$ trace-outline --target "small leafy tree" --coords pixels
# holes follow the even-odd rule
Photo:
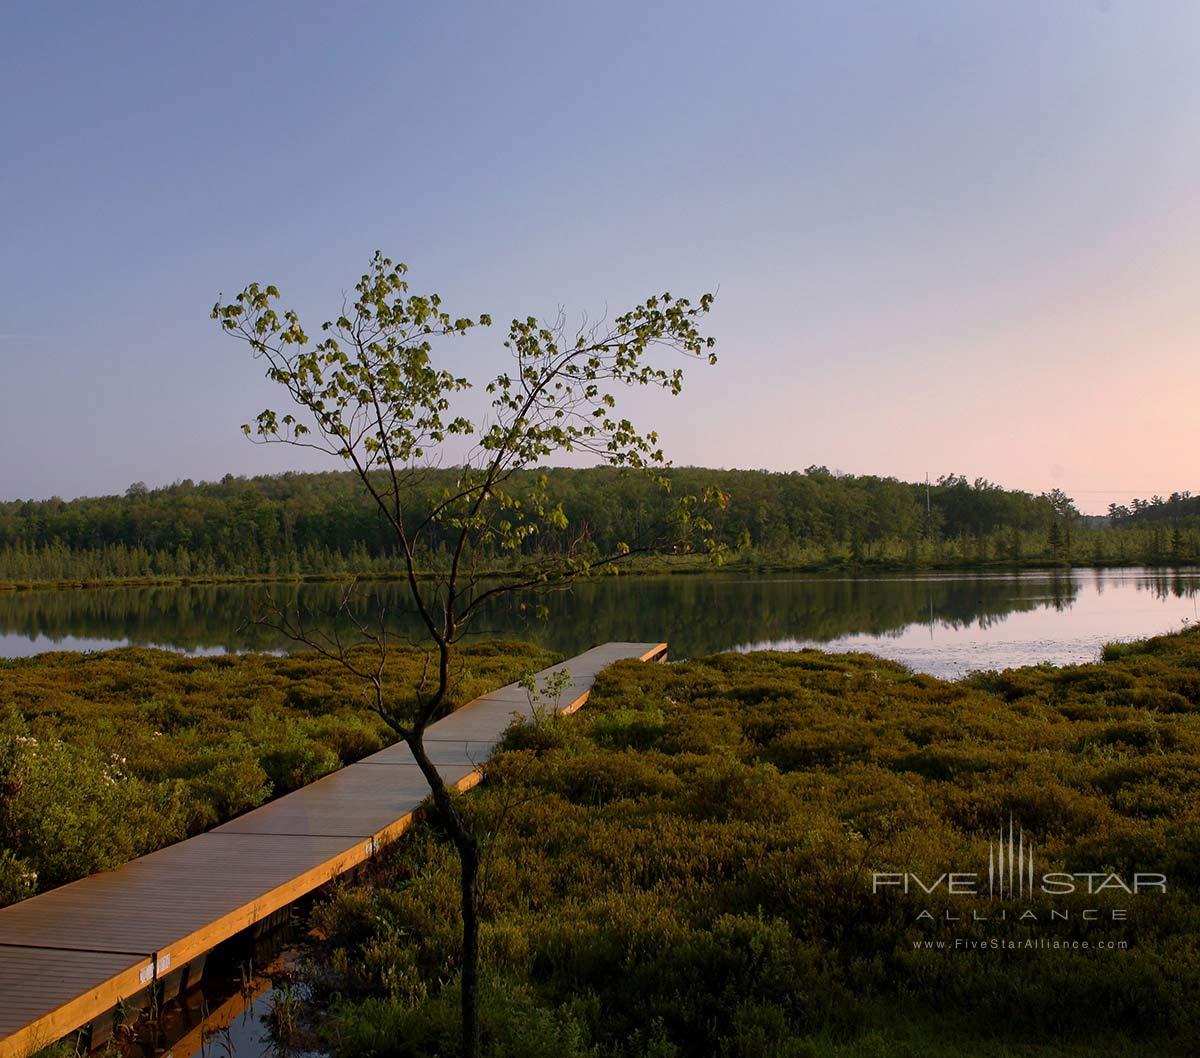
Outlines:
[[[281,311],[277,287],[255,283],[211,312],[225,332],[246,342],[291,400],[284,414],[267,409],[243,429],[254,441],[315,449],[342,461],[357,475],[392,534],[430,659],[424,679],[406,695],[387,685],[384,676],[388,643],[385,628],[358,627],[372,651],[350,651],[336,634],[312,630],[299,615],[277,614],[287,634],[343,664],[368,687],[372,708],[410,748],[461,864],[463,1054],[474,1058],[480,1048],[478,879],[481,845],[424,748],[424,732],[447,706],[455,649],[475,617],[501,595],[553,589],[642,552],[666,548],[720,550],[706,535],[711,528],[702,510],[720,494],[676,497],[673,518],[652,539],[624,541],[607,554],[590,545],[586,526],[571,526],[562,505],[552,502],[543,479],[527,472],[561,454],[586,453],[602,464],[650,474],[666,490],[670,481],[659,472],[666,462],[655,432],[638,429],[618,408],[618,394],[633,387],[655,387],[677,395],[684,384],[682,366],[658,361],[662,354],[714,364],[713,341],[699,329],[714,300],[708,293],[695,302],[665,294],[651,297],[612,321],[568,333],[563,315],[550,325],[531,317],[512,320],[505,345],[510,363],[485,384],[491,408],[479,422],[462,414],[456,403],[471,383],[433,363],[434,344],[491,324],[490,316],[457,317],[446,311],[439,296],[410,293],[405,267],[377,253],[355,287],[355,298],[312,339],[294,310]],[[430,499],[422,477],[455,443],[465,449],[452,486]],[[538,530],[550,527],[568,536],[569,545],[550,555],[536,548]]]

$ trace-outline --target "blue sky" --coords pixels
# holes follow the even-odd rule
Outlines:
[[[1200,324],[1200,79],[1195,72],[1200,8],[1184,3],[944,3],[383,4],[31,5],[9,12],[0,46],[0,234],[1,498],[63,496],[315,464],[246,444],[238,428],[271,398],[260,369],[206,317],[215,297],[255,279],[276,283],[309,321],[331,316],[375,247],[409,263],[414,286],[441,291],[453,312],[496,316],[617,311],[655,290],[719,292],[712,322],[721,364],[694,372],[681,399],[636,402],[677,463],[796,469],[812,464],[913,478],[954,471],[1034,490],[1063,486],[1089,510],[1132,495],[1196,487],[1193,452]],[[453,369],[481,379],[503,368],[502,327],[448,349]]]

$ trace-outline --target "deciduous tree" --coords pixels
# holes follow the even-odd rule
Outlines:
[[[354,300],[312,337],[295,311],[282,309],[276,286],[253,283],[211,313],[225,332],[246,342],[290,399],[284,411],[265,410],[243,429],[254,441],[319,450],[351,468],[389,529],[430,651],[430,666],[419,686],[401,690],[385,684],[386,629],[358,627],[373,648],[369,665],[335,633],[311,627],[302,614],[277,614],[288,634],[344,664],[368,686],[373,707],[407,745],[429,785],[437,813],[458,854],[461,867],[463,1054],[474,1057],[480,1048],[478,878],[481,844],[426,751],[424,732],[448,705],[455,648],[480,612],[499,596],[518,591],[547,591],[649,549],[714,548],[702,513],[709,497],[677,496],[668,538],[623,540],[605,552],[592,546],[586,524],[574,525],[542,483],[517,491],[509,484],[520,474],[559,456],[582,453],[602,464],[652,475],[665,488],[670,483],[655,471],[666,463],[656,432],[639,428],[621,412],[619,397],[633,388],[656,388],[677,396],[684,385],[682,362],[715,363],[714,340],[700,330],[714,298],[706,293],[695,302],[666,293],[650,297],[613,320],[568,333],[564,317],[547,324],[533,317],[512,319],[504,345],[508,362],[485,383],[491,407],[481,421],[468,417],[458,406],[471,381],[435,362],[435,346],[492,323],[489,315],[452,316],[437,294],[413,294],[403,266],[377,253],[356,284]],[[461,447],[453,482],[431,498],[423,486],[428,470]],[[548,527],[569,540],[560,553],[533,555],[522,545]]]

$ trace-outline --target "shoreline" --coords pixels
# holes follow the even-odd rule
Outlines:
[[[838,574],[850,577],[882,573],[895,574],[1021,572],[1069,572],[1076,570],[1150,569],[1163,571],[1200,569],[1200,564],[1170,560],[1060,562],[1048,560],[994,560],[983,562],[935,562],[915,564],[887,561],[853,563],[846,561],[804,563],[761,561],[736,561],[719,564],[687,559],[631,564],[609,572],[602,571],[581,581],[612,576],[702,576],[717,573],[769,576],[792,574]],[[130,588],[154,588],[214,587],[263,584],[297,584],[346,583],[351,581],[394,582],[407,579],[402,571],[368,572],[335,573],[171,575],[96,579],[72,578],[0,581],[0,594],[19,594],[27,592],[62,592]],[[437,574],[426,574],[420,579],[431,579]],[[496,576],[505,576],[507,571],[497,571]]]

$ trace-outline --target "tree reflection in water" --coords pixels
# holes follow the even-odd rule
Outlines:
[[[1036,662],[1038,649],[1147,635],[1177,627],[1184,618],[1196,620],[1197,570],[1121,569],[1013,573],[853,577],[692,575],[601,578],[549,598],[550,618],[539,623],[517,598],[486,615],[477,634],[536,639],[567,655],[607,640],[670,640],[674,658],[760,645],[829,645],[880,651],[907,661],[904,643],[913,643],[911,664],[934,671],[926,657],[943,639],[959,649],[1002,641],[1031,644],[1015,663]],[[150,587],[0,594],[0,654],[17,655],[52,649],[90,649],[127,644],[191,651],[284,650],[290,645],[270,629],[245,623],[269,590],[261,585]],[[401,584],[367,581],[356,588],[359,612],[371,618],[384,606],[393,631],[401,636],[415,627],[415,616],[404,611]],[[344,588],[334,583],[274,585],[274,598],[317,614],[333,612]]]

